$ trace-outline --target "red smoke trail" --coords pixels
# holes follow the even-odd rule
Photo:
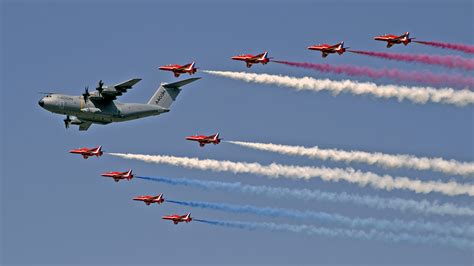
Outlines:
[[[474,46],[470,45],[460,44],[455,44],[439,42],[419,41],[412,41],[414,42],[431,46],[438,47],[444,49],[448,49],[460,51],[471,54],[474,54]]]
[[[467,70],[474,70],[474,60],[470,59],[466,59],[459,56],[442,56],[438,55],[416,54],[404,54],[394,53],[376,52],[360,51],[352,50],[348,52],[387,59],[392,60],[410,62],[414,62],[442,66],[450,68],[461,68]]]
[[[337,66],[326,64],[302,63],[298,62],[280,61],[274,60],[273,62],[301,68],[311,69],[317,71],[325,73],[330,73],[343,74],[351,76],[362,76],[369,77],[374,79],[387,78],[402,81],[409,81],[434,85],[446,85],[467,88],[474,88],[474,79],[470,77],[466,77],[459,75],[451,75],[431,73],[431,72],[404,71],[396,69],[376,69],[367,67],[363,67],[347,65],[341,65]]]

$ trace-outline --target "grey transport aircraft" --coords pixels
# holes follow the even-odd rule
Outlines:
[[[42,108],[54,113],[66,115],[64,121],[66,129],[71,124],[79,126],[79,130],[85,131],[93,124],[100,124],[104,125],[109,123],[127,121],[169,112],[171,104],[175,101],[183,86],[201,78],[191,78],[172,83],[162,83],[155,93],[146,104],[140,103],[123,103],[116,101],[117,97],[121,95],[138,83],[141,79],[136,78],[118,84],[113,86],[105,86],[100,80],[96,91],[89,93],[87,86],[82,96],[75,96],[53,93],[46,93],[47,95],[40,99],[39,104]]]

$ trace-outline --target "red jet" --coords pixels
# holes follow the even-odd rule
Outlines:
[[[95,156],[98,157],[103,155],[102,146],[98,146],[100,147],[92,148],[83,148],[70,150],[69,153],[77,154],[81,154],[82,155],[84,159],[86,159],[91,156]]]
[[[191,214],[192,213],[188,213],[185,215],[181,215],[181,216],[177,214],[170,215],[166,216],[163,216],[162,219],[169,220],[174,221],[172,222],[176,225],[181,222],[185,222],[188,223],[192,221]]]
[[[265,52],[254,56],[255,55],[249,54],[244,54],[236,56],[234,56],[230,59],[241,61],[245,61],[246,63],[247,68],[249,68],[253,65],[251,64],[256,64],[260,63],[264,65],[268,63],[268,61],[269,63],[271,58],[268,58],[268,53],[266,50]]]
[[[405,46],[409,44],[414,38],[409,38],[409,32],[407,32],[402,35],[399,36],[387,34],[386,35],[378,36],[374,37],[374,40],[383,41],[387,42],[387,48],[389,48],[393,46],[394,44],[398,44],[403,43]]]
[[[309,46],[308,49],[311,50],[321,51],[322,53],[322,57],[325,58],[331,53],[337,53],[340,55],[341,55],[350,47],[344,48],[344,42],[340,42],[340,43],[333,45],[326,44],[316,45]]]
[[[146,202],[145,203],[146,205],[150,205],[151,203],[155,203],[160,204],[164,202],[163,193],[161,193],[157,196],[150,196],[148,195],[144,196],[140,196],[133,198],[133,200],[140,201]]]
[[[219,137],[219,133],[214,134],[209,136],[199,135],[190,136],[186,137],[186,140],[195,141],[199,142],[200,147],[204,147],[206,144],[210,144],[213,143],[214,145],[219,144],[221,140]]]
[[[111,177],[117,182],[123,179],[131,180],[134,177],[132,173],[132,171],[131,169],[125,172],[108,172],[101,174],[101,176],[110,177]]]
[[[191,62],[193,63],[187,64],[182,66],[177,64],[172,64],[164,66],[159,67],[160,70],[171,71],[173,72],[175,77],[179,77],[181,75],[179,74],[189,73],[189,75],[191,75],[197,72],[197,68],[194,67],[195,63],[196,62]]]

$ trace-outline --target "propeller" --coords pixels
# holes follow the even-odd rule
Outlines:
[[[102,80],[99,80],[98,85],[98,87],[96,88],[99,92],[99,93],[103,91],[103,86],[104,84]]]
[[[90,95],[90,94],[88,90],[88,86],[86,86],[85,89],[85,91],[82,95],[84,99],[84,100],[86,103],[88,99]]]
[[[64,120],[66,130],[68,127],[69,129],[70,122],[71,124],[71,120],[68,114],[67,116]]]

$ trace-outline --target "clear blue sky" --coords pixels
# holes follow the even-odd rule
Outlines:
[[[252,162],[341,167],[346,165],[277,155],[244,149],[224,143],[203,149],[183,139],[187,135],[220,131],[225,139],[268,142],[444,157],[465,161],[473,161],[473,109],[433,104],[419,105],[347,95],[334,97],[327,93],[296,92],[289,89],[243,83],[198,73],[202,79],[186,87],[169,113],[162,116],[104,126],[93,125],[88,132],[79,132],[75,126],[65,131],[61,116],[49,113],[38,106],[39,91],[81,94],[85,85],[93,88],[100,78],[110,85],[135,77],[144,79],[119,100],[126,102],[146,102],[160,83],[176,80],[171,73],[159,71],[158,66],[171,63],[186,63],[194,59],[200,69],[247,71],[243,63],[230,60],[231,55],[269,50],[270,55],[278,59],[437,71],[450,73],[455,71],[421,65],[387,61],[350,54],[322,59],[319,53],[306,50],[307,45],[321,42],[334,43],[344,40],[349,47],[386,52],[384,44],[371,40],[374,35],[410,31],[417,39],[473,43],[473,3],[468,1],[264,1],[264,2],[178,1],[2,1],[1,6],[1,91],[1,218],[1,261],[5,264],[193,264],[283,264],[408,264],[473,265],[472,252],[444,247],[333,238],[261,231],[252,232],[193,223],[175,226],[160,219],[163,214],[187,212],[187,208],[175,205],[147,206],[130,200],[134,195],[162,193],[172,199],[235,203],[334,212],[350,216],[409,219],[420,218],[414,215],[344,205],[270,198],[168,186],[142,180],[117,183],[99,176],[103,171],[134,169],[138,175],[195,178],[301,188],[306,187],[338,192],[446,201],[472,205],[472,200],[466,197],[446,197],[438,194],[422,195],[406,192],[388,192],[341,183],[328,183],[315,179],[310,181],[272,180],[260,176],[206,172],[123,160],[108,156],[86,160],[66,153],[71,148],[103,144],[106,151],[163,154]],[[191,212],[198,218],[249,221],[297,222],[284,219],[271,219],[196,209]],[[319,77],[342,78],[274,64],[253,66],[253,72]],[[432,180],[447,177],[436,173],[404,170],[388,170],[356,164],[357,169]],[[407,46],[395,46],[389,51],[398,52],[444,54],[462,54],[414,44]],[[451,218],[428,216],[426,220],[447,221]],[[461,182],[470,182],[459,177],[453,177]],[[467,224],[464,218],[453,220]]]

